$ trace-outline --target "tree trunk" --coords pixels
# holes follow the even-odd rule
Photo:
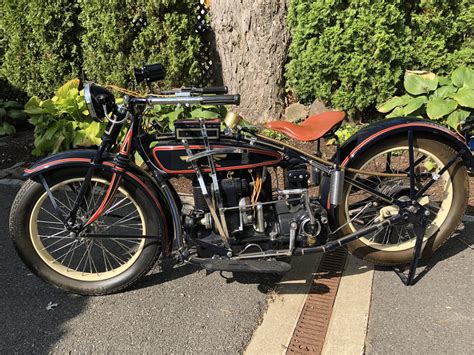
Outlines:
[[[211,25],[215,38],[216,52],[214,65],[221,77],[224,84],[228,86],[231,93],[238,93],[242,94],[241,105],[234,110],[253,123],[259,123],[282,118],[285,107],[285,88],[283,74],[287,56],[287,51],[290,37],[286,22],[288,0],[215,0],[210,2],[210,13]]]

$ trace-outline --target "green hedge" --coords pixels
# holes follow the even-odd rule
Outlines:
[[[3,16],[0,16],[0,59],[2,63],[0,77],[7,78],[11,84],[30,95],[45,97],[51,96],[60,85],[71,78],[85,75],[87,79],[104,84],[113,84],[130,87],[133,83],[133,66],[139,66],[146,62],[162,61],[168,68],[166,85],[192,84],[193,80],[199,80],[201,74],[198,61],[201,44],[200,36],[196,33],[197,23],[196,0],[157,0],[153,1],[139,0],[134,1],[122,0],[53,0],[49,1],[37,0],[3,0]]]
[[[199,78],[201,74],[199,68],[199,53],[201,46],[201,40],[195,31],[197,27],[196,0],[164,0],[158,1],[138,0],[131,2],[120,0],[109,0],[108,5],[104,6],[103,1],[90,1],[84,2],[80,19],[85,31],[83,38],[84,66],[87,76],[103,82],[126,85],[133,81],[133,66],[140,66],[146,62],[160,62],[166,65],[167,71],[167,78],[164,84],[175,85],[188,84]]]
[[[3,0],[3,15],[0,20],[0,26],[3,30],[4,37],[2,75],[13,85],[31,95],[49,95],[66,80],[79,74],[79,66],[81,61],[80,50],[80,29],[75,20],[79,11],[77,3],[66,0],[53,0],[49,1],[37,0]]]
[[[316,98],[321,99],[333,106],[346,111],[356,120],[374,112],[375,106],[402,89],[401,80],[406,69],[435,71],[440,74],[448,73],[461,64],[474,65],[474,44],[472,33],[474,26],[474,4],[471,0],[445,1],[425,0],[421,1],[405,0],[392,1],[374,0],[347,1],[337,0],[325,1],[321,0],[291,0],[288,19],[292,35],[286,74],[288,87],[296,92],[301,101],[309,103]]]

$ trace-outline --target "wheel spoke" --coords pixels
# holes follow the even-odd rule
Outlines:
[[[41,204],[37,206],[36,232],[32,237],[38,241],[37,250],[41,257],[45,257],[51,267],[65,276],[85,281],[90,280],[89,275],[96,274],[95,280],[105,279],[117,275],[116,270],[128,264],[131,266],[141,252],[145,240],[139,236],[146,230],[139,207],[128,193],[124,193],[121,186],[110,206],[98,219],[83,230],[70,235],[72,230],[65,227],[61,219],[52,208],[51,202],[46,196]],[[82,224],[97,209],[108,186],[109,182],[93,177],[88,189],[87,194],[81,203],[77,216],[77,221]],[[54,199],[61,213],[69,214],[75,203],[83,180],[78,179],[61,184],[58,184],[50,187]],[[126,239],[122,238],[96,239],[87,237],[87,233],[100,234],[111,233],[118,236],[134,233],[138,234],[136,238]]]
[[[51,252],[50,253],[51,255],[58,251],[63,249],[72,244],[75,243],[76,240],[73,240],[73,241],[62,246],[58,248]]]
[[[118,245],[129,255],[133,255],[133,253],[137,250],[132,248],[131,248],[127,246],[121,242],[116,239],[110,239]]]
[[[42,210],[48,214],[59,222],[64,225],[64,223],[56,216],[49,211],[47,210],[43,207],[41,207],[41,211]]]
[[[433,173],[439,172],[443,165],[441,158],[433,150],[421,148],[415,144],[411,150],[404,142],[400,147],[389,148],[369,158],[356,168],[363,170],[384,173],[403,173],[411,172],[411,182],[409,177],[397,177],[375,176],[367,177],[357,174],[352,178],[386,195],[402,201],[408,201],[415,194],[432,178]],[[349,221],[353,231],[373,225],[381,209],[390,205],[379,200],[374,196],[353,186],[349,186],[348,194],[345,198],[346,203],[345,210],[346,216],[345,221]],[[439,226],[444,222],[439,218],[445,218],[447,209],[445,203],[447,190],[449,175],[444,175],[424,194],[423,201],[419,198],[419,203],[431,213],[428,219],[428,225],[434,223]],[[413,237],[408,234],[405,225],[389,226],[359,240],[367,240],[376,248],[383,248],[387,246],[411,248],[413,244],[404,244],[413,241]],[[359,214],[364,205],[369,202],[377,202],[376,208],[371,208]]]
[[[132,220],[137,217],[138,217],[138,213],[135,209],[134,211],[131,212],[117,221],[108,226],[102,231],[104,232],[115,226],[116,226],[121,223],[124,223],[128,221]],[[134,214],[137,214],[136,216],[133,216]]]

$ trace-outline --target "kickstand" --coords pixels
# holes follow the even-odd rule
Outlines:
[[[419,229],[416,231],[412,224],[407,229],[409,234],[416,237],[414,252],[414,256],[413,259],[409,265],[408,270],[408,274],[405,273],[406,268],[400,267],[393,267],[393,271],[397,274],[405,286],[409,286],[413,285],[416,278],[416,270],[422,255],[423,242],[424,232],[424,228]]]

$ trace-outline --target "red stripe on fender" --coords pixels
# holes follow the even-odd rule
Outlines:
[[[85,162],[90,163],[92,159],[84,158],[64,158],[66,159],[53,160],[55,161],[48,162],[38,166],[33,169],[25,169],[24,172],[30,174],[36,172],[40,170],[49,168],[49,167],[64,163],[71,162]]]
[[[354,148],[345,159],[342,163],[340,167],[345,167],[351,158],[353,158],[356,153],[364,146],[375,138],[385,133],[396,129],[408,127],[431,127],[445,132],[451,135],[457,139],[459,139],[459,137],[448,129],[433,124],[427,123],[404,123],[406,124],[401,124],[389,127],[386,128],[370,136],[363,141]],[[328,193],[327,205],[327,209],[330,210],[330,201]]]
[[[350,153],[345,159],[341,165],[343,168],[348,162],[362,147],[375,138],[383,134],[392,130],[401,128],[410,127],[433,127],[446,133],[448,133],[457,139],[459,139],[458,136],[446,128],[431,124],[427,123],[408,123],[404,124],[401,124],[389,127],[382,130],[372,135],[367,138],[353,149]]]

